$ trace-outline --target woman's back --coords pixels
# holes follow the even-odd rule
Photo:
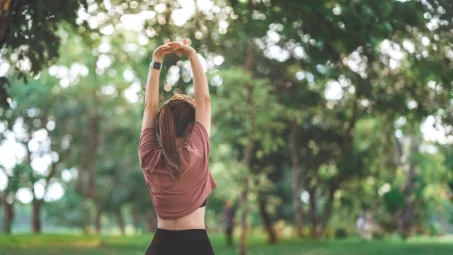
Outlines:
[[[163,150],[158,141],[155,128],[146,128],[142,133],[140,141],[139,152],[140,162],[142,167],[146,182],[151,194],[154,207],[158,216],[158,228],[173,230],[181,229],[204,228],[204,220],[205,210],[202,206],[211,192],[217,185],[208,169],[208,162],[210,147],[208,134],[201,123],[197,122],[193,126],[192,131],[185,142],[177,148],[180,165],[182,169],[179,179],[175,179],[170,172],[163,156]]]

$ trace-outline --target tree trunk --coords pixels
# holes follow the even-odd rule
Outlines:
[[[138,209],[134,206],[133,206],[131,210],[132,223],[135,229],[141,229],[140,222],[140,214]]]
[[[244,148],[242,156],[242,163],[246,168],[250,168],[252,156],[253,151],[255,146],[255,142],[253,138],[253,135],[256,129],[255,124],[254,106],[253,99],[253,90],[254,88],[252,84],[246,84],[248,92],[247,93],[247,98],[248,110],[250,114],[249,118],[250,120],[250,129],[247,133],[248,139],[247,146]],[[247,205],[248,196],[249,178],[248,174],[243,181],[243,186],[242,191],[240,197],[240,208],[242,208],[242,212],[240,220],[241,228],[240,238],[239,243],[239,255],[246,255],[246,245],[247,223],[248,206]],[[251,75],[253,70],[253,44],[250,38],[247,43],[246,55],[246,59],[244,65],[244,70]]]
[[[6,24],[5,23],[7,22],[6,18],[2,14],[8,10],[11,2],[13,0],[4,0],[0,1],[0,24],[5,24],[5,25],[0,26],[0,48],[3,48],[4,45],[7,40],[9,39],[8,36],[10,30],[10,26]]]
[[[3,230],[5,234],[11,234],[12,226],[13,221],[15,216],[14,203],[9,203],[7,200],[7,195],[5,195],[1,197],[1,200],[4,213],[4,219]]]
[[[157,227],[157,219],[155,214],[150,210],[150,212],[146,214],[147,230],[147,232],[152,233],[154,233],[156,231]]]
[[[311,225],[312,225],[311,234],[312,237],[315,238],[317,237],[317,223],[318,225],[317,218],[317,200],[315,194],[316,189],[312,188],[308,190],[309,194],[310,209]]]
[[[41,210],[42,200],[34,199],[32,202],[32,232],[35,233],[40,233],[42,232],[41,223]]]
[[[398,138],[394,135],[393,136],[394,141],[393,156],[393,165],[394,167],[392,172],[391,173],[391,178],[394,179],[396,178],[397,174],[398,170],[397,172],[398,167],[402,164],[402,159],[404,155],[403,148],[403,146]]]
[[[249,178],[247,175],[244,180],[243,185],[242,191],[240,195],[240,208],[242,208],[242,211],[240,220],[241,230],[239,244],[239,251],[240,255],[246,255],[246,250],[245,246],[246,246],[247,225],[248,203],[248,196]],[[251,159],[254,147],[254,140],[251,138],[249,138],[248,145],[244,150],[243,159],[243,164],[248,167],[250,166]]]
[[[88,142],[89,146],[88,153],[88,177],[89,175],[88,182],[88,196],[95,201],[96,197],[96,180],[97,158],[97,152],[100,142],[100,121],[99,117],[96,113],[95,115],[90,117],[88,123],[88,128],[89,136],[90,140]]]
[[[405,209],[400,214],[401,220],[400,218],[400,223],[403,237],[407,237],[411,234],[413,219],[415,215],[415,201],[412,196],[415,189],[416,175],[415,169],[414,158],[418,152],[419,145],[419,141],[415,138],[411,136],[410,143],[410,152],[408,164],[409,164],[407,176],[407,182],[405,190],[405,201],[407,205]]]
[[[275,232],[272,226],[272,223],[271,218],[269,214],[266,209],[266,200],[265,198],[261,198],[259,201],[259,205],[261,218],[263,222],[263,224],[268,235],[268,243],[273,244],[275,244],[277,240]]]
[[[124,218],[121,212],[119,210],[115,215],[116,221],[120,230],[121,234],[121,235],[125,235],[125,223]]]
[[[407,237],[404,230],[403,216],[404,214],[402,209],[399,209],[395,214],[394,216],[396,220],[397,228],[399,234],[405,239]]]
[[[239,244],[239,251],[240,255],[246,255],[246,245],[247,225],[248,203],[248,194],[249,180],[249,176],[247,175],[244,180],[243,185],[242,191],[240,195],[240,208],[242,208],[242,211],[240,220],[241,230]],[[244,150],[242,163],[248,168],[250,167],[251,159],[255,143],[251,136],[248,141],[248,145]]]
[[[299,157],[297,151],[297,123],[294,121],[292,124],[290,133],[289,138],[289,147],[291,163],[292,179],[292,189],[294,212],[296,225],[297,235],[302,238],[302,233],[303,223],[302,214],[301,191],[301,182],[300,178],[302,170],[299,163]]]
[[[101,220],[102,214],[102,210],[98,208],[96,208],[95,221],[95,230],[97,234],[100,234],[101,232],[102,227]]]
[[[241,217],[240,219],[241,231],[240,236],[240,240],[239,245],[240,243],[239,251],[240,255],[244,255],[246,254],[245,247],[246,243],[247,227],[247,223],[248,205],[247,207],[248,193],[249,179],[250,178],[246,177],[243,183],[243,186],[242,191],[240,195],[240,206],[242,209]]]
[[[337,188],[335,185],[331,185],[329,191],[328,197],[325,207],[324,205],[324,209],[323,216],[321,222],[322,228],[320,233],[318,234],[321,236],[325,234],[328,226],[328,223],[332,214],[333,204],[335,192],[336,192]]]

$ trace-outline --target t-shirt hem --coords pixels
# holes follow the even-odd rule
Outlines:
[[[189,215],[197,210],[209,196],[214,188],[211,187],[209,193],[205,196],[207,197],[200,197],[201,199],[195,204],[192,207],[181,213],[176,214],[172,214],[171,216],[162,217],[164,216],[162,216],[158,214],[156,209],[156,214],[161,218],[166,220],[175,219],[176,219]]]

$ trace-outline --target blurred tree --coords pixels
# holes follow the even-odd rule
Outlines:
[[[314,105],[312,114],[316,119],[308,117],[304,125],[312,125],[314,121],[327,124],[326,133],[314,138],[311,147],[321,143],[320,139],[327,138],[327,144],[337,143],[338,147],[327,146],[318,150],[327,149],[326,154],[319,157],[322,161],[311,170],[318,171],[323,164],[338,156],[336,165],[343,163],[338,159],[349,158],[353,143],[355,123],[364,115],[374,112],[385,112],[394,118],[396,112],[413,115],[415,119],[419,119],[446,107],[447,94],[440,95],[432,91],[413,89],[421,77],[415,75],[403,60],[400,68],[389,67],[392,58],[384,47],[387,43],[392,48],[396,44],[403,44],[403,38],[411,38],[416,45],[424,34],[433,34],[425,28],[433,16],[447,20],[451,12],[445,10],[452,4],[448,2],[438,2],[422,3],[417,1],[401,2],[358,3],[346,1],[336,3],[325,1],[297,3],[293,2],[278,3],[272,2],[243,1],[231,3],[239,16],[238,20],[244,21],[239,26],[254,27],[253,20],[259,20],[262,30],[256,28],[246,35],[252,37],[261,33],[262,40],[258,43],[266,57],[281,61],[269,67],[257,67],[256,72],[267,77],[272,76],[274,84],[284,91],[301,83],[309,87],[305,90],[300,86],[289,92],[287,97],[281,97],[287,106],[294,100],[294,108],[316,99],[317,94],[322,98],[335,87],[341,91],[336,97],[326,100],[318,100],[318,105]],[[446,68],[431,68],[445,61],[451,62],[445,53],[438,54],[435,47],[431,48],[433,58],[416,57],[427,48],[421,47],[412,53],[405,45],[404,52],[419,66],[427,67],[435,73],[429,77],[440,77],[449,75]],[[289,123],[300,123],[311,109],[300,106],[301,112],[291,111]],[[299,198],[300,190],[296,181],[294,185],[296,220],[300,234],[301,225]],[[293,142],[290,147],[295,178],[300,170],[295,147],[301,143]],[[395,92],[388,84],[401,84],[401,79],[396,79],[405,73],[404,87]],[[399,9],[411,9],[419,15],[400,15]],[[285,71],[285,66],[282,62],[299,66],[293,70]],[[413,100],[419,105],[413,111],[406,105]],[[272,56],[269,50],[272,47],[281,54]],[[294,127],[290,138],[294,139],[296,132]],[[317,195],[314,189],[310,197],[314,199]],[[328,139],[326,134],[338,134]],[[305,96],[295,97],[297,92]],[[423,81],[429,82],[424,74]],[[296,80],[290,76],[302,77]],[[332,110],[332,114],[323,114]],[[448,90],[450,85],[445,82]],[[411,91],[407,95],[404,91]],[[321,109],[326,107],[330,110]]]
[[[68,122],[70,118],[70,114],[66,111],[67,107],[63,106],[64,102],[67,102],[65,96],[55,92],[54,88],[58,80],[46,74],[38,80],[34,80],[26,86],[18,84],[10,88],[8,92],[13,99],[13,106],[8,111],[12,114],[5,118],[8,127],[15,135],[15,139],[25,150],[25,157],[22,163],[28,166],[26,186],[30,189],[33,197],[32,204],[32,231],[37,233],[41,232],[41,207],[52,183],[54,177],[61,173],[62,167],[59,165],[66,160],[70,154],[70,143],[71,127]],[[36,189],[37,185],[43,187],[43,192],[37,193]]]
[[[10,171],[6,171],[4,167],[0,165],[0,169],[5,176],[7,177],[6,181],[7,185],[4,190],[0,192],[0,199],[3,210],[3,230],[5,234],[11,234],[13,221],[15,217],[15,210],[14,205],[17,200],[16,198],[16,194],[19,189],[25,185],[26,179],[25,175],[28,165],[18,164]]]
[[[261,158],[273,151],[278,150],[281,140],[273,136],[281,126],[277,121],[281,108],[273,95],[271,83],[264,79],[251,79],[250,74],[246,71],[250,66],[246,63],[245,69],[233,69],[219,73],[223,80],[222,87],[221,85],[213,96],[213,102],[217,102],[213,105],[213,118],[218,128],[219,140],[235,144],[239,149],[238,159],[244,168],[240,180],[242,184],[240,199],[241,214],[240,219],[241,229],[240,246],[241,254],[245,253],[245,240],[248,222],[246,222],[248,210],[247,203],[250,190],[250,183],[253,176],[252,159],[255,157],[254,152],[261,154]],[[261,150],[256,152],[255,148],[259,143]],[[272,231],[268,234],[272,235]]]
[[[58,34],[59,25],[64,22],[74,26],[79,9],[87,7],[87,0],[72,0],[55,2],[50,0],[46,0],[37,2],[32,0],[0,0],[0,57],[3,63],[2,64],[13,68],[19,80],[28,81],[28,75],[35,76],[44,68],[55,62],[59,55],[60,38]],[[8,107],[6,89],[7,81],[4,77],[0,77],[0,105],[3,107]]]
[[[72,182],[65,184],[65,194],[63,199],[57,201],[46,203],[44,208],[46,209],[48,221],[62,227],[67,227],[73,229],[77,228],[81,229],[85,233],[89,234],[92,226],[92,213],[94,210],[95,204],[90,200],[89,200],[73,191],[76,190],[71,186],[75,184]]]

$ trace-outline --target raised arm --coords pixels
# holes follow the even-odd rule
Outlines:
[[[154,125],[158,110],[158,99],[159,87],[160,69],[157,69],[150,66],[147,79],[145,99],[145,105],[141,131]],[[165,42],[165,44],[160,46],[154,51],[152,61],[155,62],[162,63],[163,59],[166,54],[171,52],[172,47],[168,45],[169,41],[168,38]]]
[[[193,75],[194,90],[196,106],[195,119],[202,124],[205,128],[210,137],[211,117],[211,107],[210,96],[207,79],[200,61],[196,52],[194,51],[189,57],[192,69]]]
[[[211,118],[211,111],[210,96],[207,79],[200,61],[196,52],[193,48],[189,46],[189,40],[184,38],[183,43],[178,43],[172,42],[168,45],[179,47],[176,51],[178,53],[187,55],[190,61],[192,69],[193,75],[194,90],[196,107],[195,114],[195,120],[201,123],[204,127],[210,136]]]

